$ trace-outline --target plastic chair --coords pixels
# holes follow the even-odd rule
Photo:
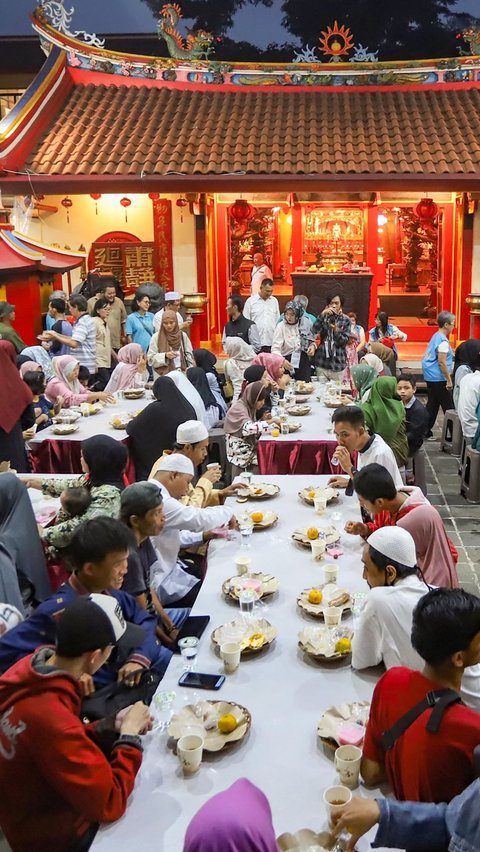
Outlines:
[[[469,447],[467,447],[465,455],[465,460],[462,471],[462,477],[461,481],[460,492],[468,502],[475,503],[480,503],[480,452]]]
[[[443,424],[440,448],[443,452],[454,455],[460,455],[461,451],[463,435],[461,424],[457,413],[454,408],[445,412]]]

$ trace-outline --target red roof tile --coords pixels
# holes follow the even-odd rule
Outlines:
[[[296,175],[469,175],[480,176],[480,89],[474,87],[370,90],[254,91],[197,90],[75,84],[47,131],[39,139],[25,164],[35,173],[59,175],[138,175],[142,170],[150,176],[181,175],[225,175],[230,173]]]

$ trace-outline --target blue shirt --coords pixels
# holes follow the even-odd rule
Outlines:
[[[144,352],[148,351],[151,338],[154,332],[153,319],[154,321],[154,314],[150,312],[146,312],[142,317],[138,312],[133,312],[127,317],[125,333],[132,338],[132,342],[138,343],[142,348]]]
[[[438,357],[438,348],[441,343],[448,342],[448,351],[446,354],[446,364],[450,374],[453,366],[453,352],[448,339],[441,331],[437,331],[430,340],[424,357],[422,361],[422,368],[425,381],[436,382],[445,382],[445,377],[440,368]]]

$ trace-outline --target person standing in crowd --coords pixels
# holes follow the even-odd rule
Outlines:
[[[251,273],[251,296],[256,295],[259,293],[262,282],[266,279],[274,280],[273,279],[272,271],[265,262],[263,253],[259,251],[254,253],[253,258],[253,265]]]
[[[358,365],[359,357],[360,353],[363,353],[365,346],[365,332],[362,326],[357,323],[357,316],[355,312],[349,312],[348,315],[351,323],[350,330],[350,337],[346,349],[347,366],[345,367],[344,381],[351,386],[353,395],[356,395],[356,390],[351,372],[351,368]]]
[[[14,328],[12,323],[15,319],[15,306],[5,301],[0,301],[0,339],[11,342],[17,353],[21,353],[26,346],[26,344]]]
[[[232,398],[233,403],[240,395],[245,371],[251,364],[255,355],[254,349],[249,345],[240,337],[227,337],[223,343],[223,347],[228,357],[224,363],[224,372],[227,383],[230,383],[233,391]],[[224,391],[227,392],[226,386]]]
[[[107,392],[112,393],[129,388],[143,388],[148,380],[148,373],[145,355],[140,345],[135,343],[131,343],[121,347],[117,354],[118,362],[105,389]]]
[[[80,716],[83,679],[91,677],[109,658],[113,650],[140,644],[143,633],[141,627],[126,623],[117,610],[117,601],[108,595],[94,594],[75,600],[58,618],[55,648],[43,648],[18,663],[0,678],[0,716],[2,720],[0,739],[0,779],[2,790],[0,801],[0,823],[9,843],[16,852],[43,849],[58,852],[89,849],[101,822],[113,822],[124,814],[142,759],[141,735],[151,728],[149,708],[139,701],[117,718],[86,724]],[[101,731],[110,731],[110,748],[102,740]]]
[[[69,300],[69,310],[75,321],[71,336],[64,335],[52,330],[43,332],[44,340],[54,340],[70,348],[75,350],[75,356],[79,364],[85,366],[92,375],[96,372],[96,330],[94,321],[87,311],[87,301],[82,295],[72,295]]]
[[[407,438],[408,442],[408,451],[409,458],[410,460],[421,447],[428,427],[428,416],[425,406],[415,397],[416,385],[415,378],[409,374],[402,373],[397,382],[397,391],[405,409]]]
[[[52,301],[57,300],[63,301],[66,307],[68,297],[64,291],[58,291],[54,290],[50,295],[49,300],[49,304],[46,316],[45,317],[45,329],[50,330],[52,329],[56,321],[55,315],[52,312],[50,308]]]
[[[0,462],[9,462],[11,469],[21,472],[26,472],[30,470],[22,432],[31,428],[35,423],[35,416],[32,392],[22,379],[16,366],[15,357],[15,348],[9,340],[0,340],[0,372],[2,383],[2,393],[3,401],[0,407]]]
[[[335,434],[338,444],[334,454],[338,459],[338,463],[349,478],[334,475],[328,482],[334,487],[347,489],[346,493],[353,494],[353,475],[367,465],[375,462],[384,466],[390,473],[398,489],[404,485],[392,450],[378,434],[369,434],[366,428],[364,414],[361,408],[357,406],[340,406],[334,412],[332,418]],[[353,466],[351,455],[355,450],[357,454],[357,469]]]
[[[154,314],[154,331],[157,332],[160,330],[164,310],[169,310],[178,314],[178,321],[179,327],[182,332],[188,332],[189,329],[192,323],[192,317],[188,315],[185,321],[180,310],[181,309],[182,295],[179,291],[169,291],[165,293],[164,300],[164,307],[162,308]]]
[[[103,298],[108,302],[110,309],[106,319],[110,334],[112,348],[116,353],[126,342],[125,329],[125,325],[127,318],[127,314],[124,303],[121,299],[116,296],[116,287],[112,284],[106,284],[96,295],[88,299],[88,309],[91,315],[94,316],[94,306],[98,299]]]
[[[245,317],[243,313],[244,303],[242,298],[237,295],[233,295],[228,298],[226,310],[229,318],[223,329],[222,344],[224,345],[227,338],[237,337],[242,339],[245,343],[250,345],[257,354],[261,349],[261,343],[257,327],[255,323]]]
[[[47,318],[54,320],[47,326],[47,330],[52,330],[62,335],[71,337],[73,331],[71,323],[67,321],[65,316],[66,308],[66,301],[56,298],[49,301]],[[56,340],[51,340],[49,351],[51,356],[58,356],[70,353],[70,348]]]
[[[96,333],[96,372],[92,379],[92,386],[101,390],[105,388],[110,378],[112,365],[112,356],[116,356],[112,349],[110,330],[108,324],[108,318],[110,310],[110,303],[104,298],[100,298],[95,301],[92,313],[92,317],[95,325]]]
[[[153,320],[155,315],[149,311],[151,302],[149,296],[140,296],[138,299],[136,294],[132,301],[132,312],[128,315],[125,328],[128,343],[134,342],[139,344],[144,352],[147,353],[154,330]]]
[[[447,802],[464,790],[476,778],[473,751],[480,743],[480,714],[460,703],[460,692],[464,669],[480,662],[480,598],[459,589],[434,589],[423,596],[414,609],[411,639],[413,648],[425,662],[421,673],[402,666],[391,669],[383,675],[374,690],[363,748],[361,774],[367,786],[376,786],[388,780],[397,799],[436,803]],[[431,692],[445,692],[445,704],[436,703],[432,712]]]
[[[341,383],[347,362],[346,348],[350,339],[351,329],[351,323],[349,317],[343,313],[343,295],[336,293],[327,298],[325,307],[313,326],[313,333],[319,337],[319,344],[312,343],[308,350],[308,354],[312,359],[318,375],[322,374]]]
[[[244,316],[256,324],[260,339],[262,352],[270,352],[276,326],[280,316],[278,300],[273,295],[273,280],[270,278],[264,278],[261,283],[259,292],[251,296],[246,300],[244,308]]]
[[[147,356],[148,363],[155,373],[160,376],[175,370],[181,370],[185,372],[187,368],[193,366],[194,361],[191,343],[187,334],[180,329],[179,320],[179,313],[168,309],[163,309],[161,323],[158,333],[153,335],[150,341]]]
[[[295,379],[309,382],[311,376],[311,367],[307,353],[310,347],[314,342],[314,336],[311,323],[304,315],[304,310],[301,304],[292,300],[286,303],[283,321],[277,324],[274,334],[271,350],[273,354],[280,354],[290,363],[294,373]]]
[[[454,407],[452,394],[453,386],[451,374],[453,363],[453,351],[449,341],[455,325],[455,315],[447,311],[443,311],[438,314],[437,321],[439,329],[430,340],[422,362],[423,375],[427,385],[427,402],[426,407],[428,415],[428,429],[426,439],[434,437],[432,431],[440,406],[444,412]]]

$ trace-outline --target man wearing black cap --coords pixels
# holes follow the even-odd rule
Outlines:
[[[0,679],[0,823],[8,841],[16,852],[82,852],[90,847],[100,822],[114,821],[124,814],[142,759],[141,733],[148,731],[151,723],[148,708],[139,701],[114,719],[85,725],[80,718],[81,694],[79,680],[85,675],[92,676],[107,660],[114,647],[141,645],[143,632],[141,627],[125,622],[119,602],[112,596],[94,594],[77,599],[58,618],[56,648],[42,648],[15,664]],[[109,729],[118,732],[107,757],[96,741]]]

